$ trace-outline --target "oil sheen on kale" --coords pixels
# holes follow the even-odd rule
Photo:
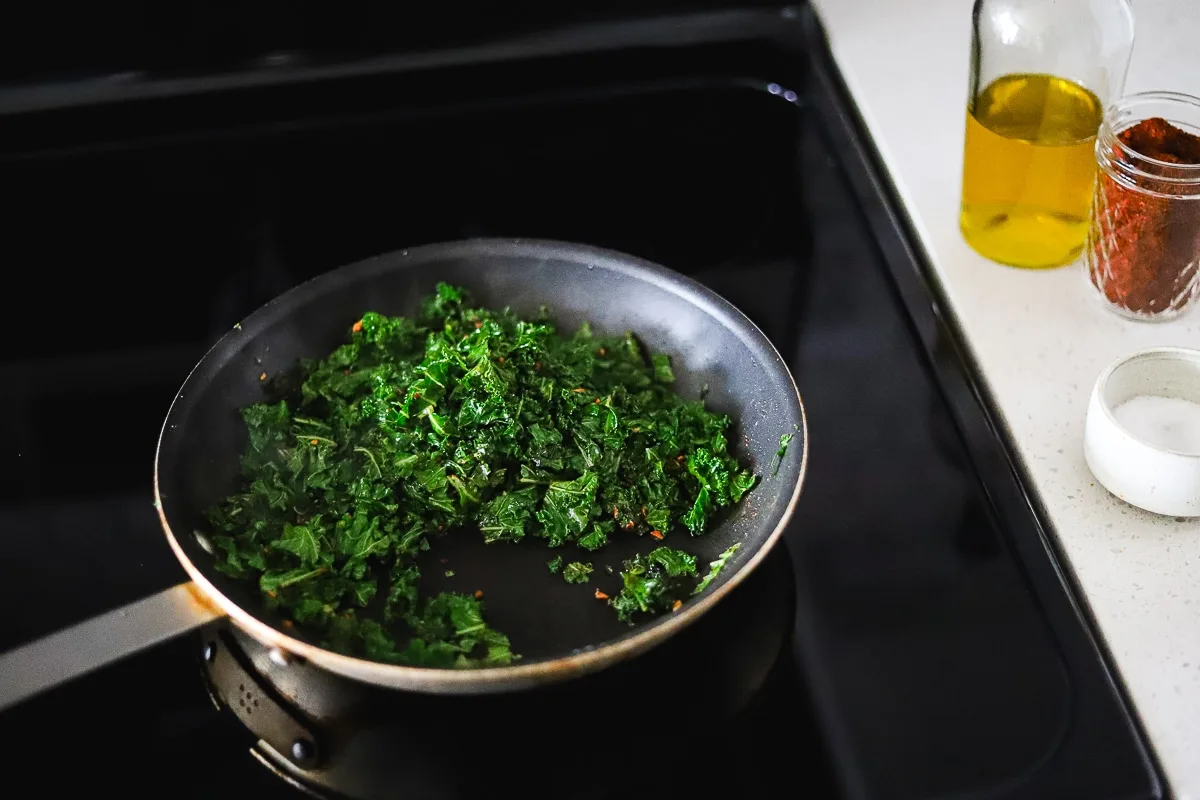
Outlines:
[[[430,536],[481,535],[489,544],[537,539],[550,548],[571,546],[595,553],[614,536],[643,537],[649,546],[671,536],[702,535],[720,508],[739,502],[757,480],[727,449],[731,419],[676,395],[668,357],[645,352],[634,336],[594,337],[586,325],[572,335],[559,335],[545,313],[534,320],[475,307],[463,289],[441,284],[414,319],[366,313],[348,329],[347,341],[322,360],[306,360],[271,385],[285,399],[248,406],[242,412],[248,436],[237,492],[209,511],[208,520],[221,572],[257,583],[268,605],[329,649],[389,663],[441,667],[501,666],[519,658],[507,636],[487,625],[481,593],[420,596],[417,583]],[[623,590],[608,601],[623,621],[676,608],[697,586],[695,557],[661,546],[625,565]],[[591,565],[572,561],[563,572],[567,581],[587,583]],[[557,573],[565,559],[555,555],[549,569]]]

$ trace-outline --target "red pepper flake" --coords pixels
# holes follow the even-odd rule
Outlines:
[[[498,363],[503,364],[505,363],[506,359],[503,355],[498,358]]]
[[[631,519],[630,521],[626,523],[625,528],[626,529],[632,529],[635,525],[635,524]]]
[[[352,328],[352,332],[357,333],[363,331],[363,324],[361,319],[353,324]]]
[[[277,592],[273,590],[269,590],[266,593],[269,597],[273,598],[273,599],[277,597]]]
[[[418,391],[412,394],[413,399],[418,399],[421,397],[421,393]]]
[[[267,373],[265,371],[260,374],[259,379],[261,381],[265,381],[267,377]]]
[[[348,376],[351,374],[351,370],[347,368],[343,372],[344,376]]]
[[[318,439],[311,439],[310,442],[311,445],[316,445],[320,442],[319,441]]]
[[[609,595],[602,591],[596,588],[595,592],[594,597],[599,600],[605,600],[609,598]]]
[[[473,594],[474,598],[478,600],[482,598],[484,594],[482,590],[476,590]]]
[[[478,320],[474,320],[474,326],[477,330],[482,328],[482,322]]]
[[[601,357],[607,356],[606,355],[606,350],[604,347],[600,347],[598,353]]]
[[[584,393],[587,391],[585,388],[579,387],[580,388],[576,388],[572,389],[572,392],[577,393]]]
[[[594,400],[594,404],[600,404],[601,401],[598,397]]]
[[[1200,237],[1200,179],[1195,175],[1200,161],[1200,137],[1158,118],[1146,119],[1113,135],[1107,119],[1101,128],[1097,152],[1099,165],[1086,258],[1091,282],[1113,306],[1138,318],[1159,318],[1176,315],[1200,293]]]
[[[641,506],[641,513],[644,518],[647,514],[647,510],[645,506]]]
[[[619,514],[619,508],[614,506],[613,511],[613,517],[614,519],[618,518]]]
[[[650,531],[650,535],[657,540],[661,540],[665,538],[661,531],[657,530]]]
[[[535,370],[540,370],[542,365],[540,361],[536,361],[534,365]]]
[[[672,612],[678,611],[682,607],[683,603],[681,599],[676,599],[672,606]]]
[[[686,459],[684,454],[680,454],[675,458],[676,462],[682,462]]]
[[[438,531],[444,531],[445,529],[444,525],[440,524],[439,524],[437,528]]]
[[[292,629],[294,625],[293,621],[290,619],[284,619],[282,622],[282,626],[286,629]]]

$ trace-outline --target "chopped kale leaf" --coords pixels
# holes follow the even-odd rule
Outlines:
[[[576,584],[586,582],[593,570],[593,565],[590,563],[572,562],[567,564],[563,571],[563,578],[568,583]]]
[[[782,434],[780,438],[780,446],[775,455],[772,461],[772,476],[777,475],[778,471],[783,459],[786,455],[789,445],[796,434],[789,433],[787,434]]]
[[[621,620],[632,623],[635,613],[660,613],[673,610],[693,591],[696,563],[695,557],[682,551],[667,547],[659,547],[647,554],[638,554],[625,562],[621,575],[623,587],[618,595],[609,601]]]
[[[692,594],[700,594],[706,589],[724,568],[729,560],[741,547],[741,543],[735,543],[720,554],[717,559],[710,562],[708,572],[695,588]]]
[[[591,551],[599,550],[607,544],[608,540],[608,535],[603,525],[612,524],[603,522],[594,524],[591,532],[579,539],[577,543],[579,547]]]

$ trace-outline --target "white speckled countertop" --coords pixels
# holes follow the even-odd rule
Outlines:
[[[1081,263],[1051,271],[1026,271],[999,266],[977,255],[961,238],[958,225],[970,31],[971,0],[814,0],[842,74],[901,195],[1021,458],[1090,605],[1176,797],[1200,799],[1200,519],[1179,520],[1156,516],[1119,502],[1094,481],[1083,459],[1082,431],[1089,394],[1098,374],[1114,359],[1146,347],[1172,345],[1200,347],[1200,307],[1166,324],[1132,323],[1116,317],[1090,295]],[[1200,53],[1195,44],[1200,25],[1200,0],[1135,0],[1136,43],[1125,91],[1164,89],[1200,95]]]

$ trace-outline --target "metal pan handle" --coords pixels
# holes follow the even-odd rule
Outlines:
[[[186,582],[0,654],[0,712],[37,694],[197,628],[223,615],[199,599],[204,595],[192,582]]]

